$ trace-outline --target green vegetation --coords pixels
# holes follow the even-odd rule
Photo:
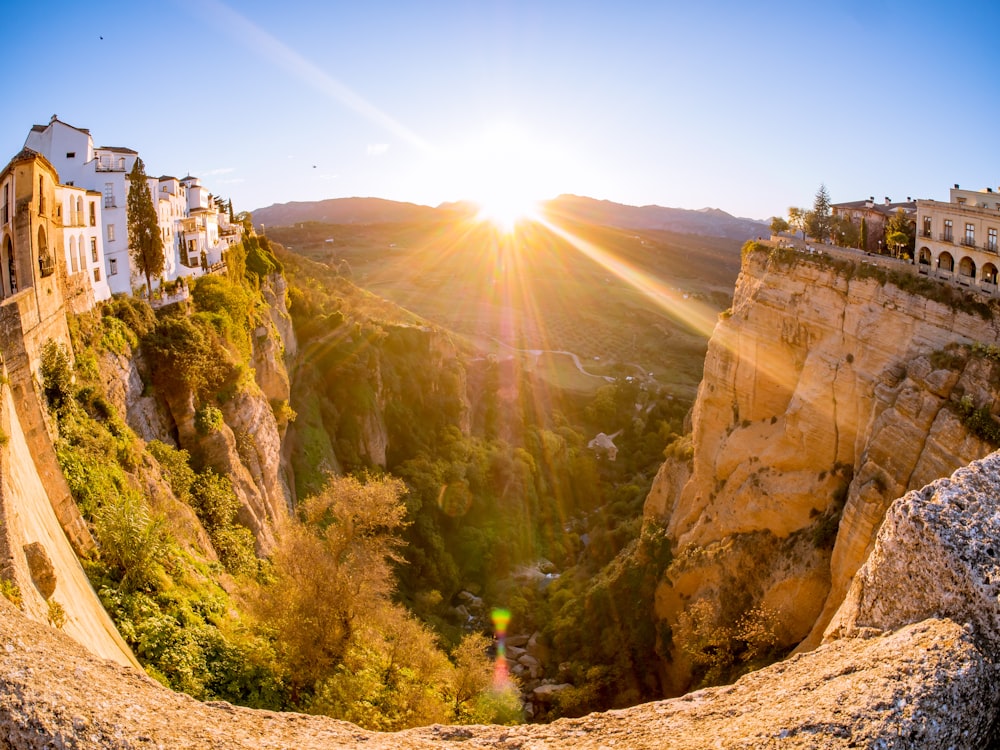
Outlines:
[[[900,269],[856,262],[823,254],[805,254],[790,248],[772,247],[763,243],[749,241],[742,247],[743,256],[755,252],[767,253],[770,261],[784,267],[788,267],[798,263],[806,263],[834,271],[846,279],[873,279],[881,285],[892,284],[901,290],[945,305],[954,311],[979,316],[985,320],[992,320],[997,306],[996,301],[986,299],[976,294],[951,285]]]
[[[194,284],[191,306],[174,305],[155,316],[144,301],[113,300],[96,312],[74,318],[71,324],[76,365],[65,349],[52,341],[44,347],[43,390],[58,432],[56,452],[73,494],[98,543],[99,552],[84,565],[98,595],[151,677],[201,699],[221,699],[252,707],[325,713],[376,729],[397,729],[438,720],[520,721],[520,704],[515,691],[492,688],[492,666],[482,636],[454,631],[452,659],[433,632],[398,601],[397,573],[406,569],[400,551],[410,528],[407,488],[401,480],[386,476],[324,477],[314,492],[303,494],[296,518],[286,525],[268,560],[257,559],[253,534],[239,522],[240,500],[230,480],[204,464],[204,457],[170,445],[167,437],[146,444],[130,430],[102,390],[99,372],[106,358],[143,347],[155,392],[186,403],[186,394],[194,399],[198,430],[206,435],[224,428],[223,404],[238,388],[249,388],[250,331],[265,322],[259,279],[248,263],[243,282],[231,276],[208,276]],[[429,429],[416,425],[408,435],[418,445],[436,439],[434,429],[457,417],[458,384],[431,372],[417,387],[443,391],[426,406],[442,415]],[[356,410],[372,405],[359,368],[341,404]],[[406,353],[421,345],[402,330],[383,337],[391,350]],[[296,414],[286,402],[271,405],[289,423]],[[65,619],[58,603],[50,605],[50,619],[56,627]],[[253,443],[253,436],[236,431],[237,450]],[[403,374],[386,366],[385,376],[402,380]],[[349,341],[334,352],[354,356]],[[396,433],[404,434],[406,416],[400,413]],[[8,585],[2,592],[16,600],[16,589]]]
[[[776,634],[777,617],[775,612],[761,606],[751,608],[735,619],[723,612],[717,602],[707,599],[699,599],[685,609],[672,633],[673,644],[692,661],[696,684],[703,686],[723,684],[732,680],[734,671],[746,673],[772,662],[778,653],[778,640]]]
[[[15,582],[5,578],[0,578],[0,594],[17,607],[20,608],[23,603],[22,594]]]
[[[402,601],[448,643],[458,644],[467,624],[455,615],[456,594],[465,589],[512,610],[518,632],[541,631],[550,655],[546,665],[554,678],[561,663],[577,686],[549,716],[569,715],[660,696],[657,673],[647,667],[656,660],[658,635],[651,618],[633,618],[634,611],[652,611],[653,591],[670,558],[664,532],[650,527],[640,537],[642,504],[668,443],[690,456],[690,444],[679,437],[690,402],[659,390],[645,390],[626,367],[607,367],[614,381],[583,391],[556,389],[551,381],[496,358],[475,358],[442,332],[409,323],[406,311],[373,307],[370,297],[340,278],[314,287],[315,267],[293,256],[282,258],[291,280],[292,319],[311,368],[292,393],[305,451],[294,467],[300,494],[316,493],[317,465],[336,463],[354,472],[376,468],[363,450],[366,414],[373,414],[377,388],[385,404],[388,471],[406,482],[405,564],[397,566]],[[516,575],[542,558],[563,573],[542,591],[533,579],[526,583]],[[617,431],[618,458],[613,463],[586,446],[585,436]],[[463,406],[466,391],[472,394],[470,408]]]

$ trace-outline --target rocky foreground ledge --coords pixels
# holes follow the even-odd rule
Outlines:
[[[204,704],[165,689],[138,672],[95,657],[60,632],[29,620],[4,601],[0,601],[0,748],[199,748],[390,748],[398,750],[447,746],[521,748],[851,748],[980,748],[991,743],[1000,700],[1000,456],[995,453],[922,490],[907,494],[891,507],[873,550],[821,647],[747,676],[731,686],[704,690],[676,699],[541,726],[434,726],[392,734],[371,733],[328,718],[250,710],[219,703]]]

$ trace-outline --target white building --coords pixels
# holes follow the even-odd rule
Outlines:
[[[72,294],[86,293],[84,287],[89,287],[96,302],[110,298],[111,290],[106,279],[102,237],[101,204],[102,196],[95,191],[89,191],[81,187],[58,184],[55,188],[55,196],[61,207],[61,215],[63,228],[64,258],[68,290]]]
[[[64,185],[95,191],[100,195],[98,224],[100,228],[99,255],[105,264],[104,281],[111,293],[131,293],[145,283],[144,275],[133,266],[128,247],[127,213],[128,175],[138,157],[137,151],[122,147],[95,147],[89,130],[70,126],[53,116],[48,125],[33,125],[24,145],[44,155],[56,169]],[[240,225],[230,226],[227,215],[220,213],[214,199],[197,178],[189,176],[180,180],[169,176],[149,179],[149,187],[158,218],[164,250],[163,280],[172,281],[180,277],[198,276],[222,266],[224,250],[241,239]]]
[[[56,169],[63,184],[85,188],[101,193],[101,230],[106,268],[106,279],[112,293],[132,293],[134,287],[128,248],[126,212],[126,203],[128,184],[126,177],[139,155],[135,150],[119,147],[94,147],[89,130],[76,128],[60,121],[54,115],[47,126],[34,125],[25,141],[26,146],[44,155]]]

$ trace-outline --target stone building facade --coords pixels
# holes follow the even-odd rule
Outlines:
[[[1000,232],[1000,187],[996,192],[992,187],[977,191],[961,189],[957,183],[950,191],[950,201],[918,200],[915,255],[919,273],[935,278],[952,281],[962,286],[976,289],[992,295],[998,292],[998,270],[1000,263],[998,236]]]

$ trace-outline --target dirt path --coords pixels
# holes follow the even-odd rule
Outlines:
[[[545,354],[556,354],[570,357],[579,372],[583,375],[589,377],[602,379],[608,382],[614,382],[614,377],[595,374],[588,371],[584,368],[581,360],[578,355],[572,352],[561,350],[523,349],[518,349],[507,344],[494,337],[492,340],[499,345],[510,351],[534,356],[536,359]]]

